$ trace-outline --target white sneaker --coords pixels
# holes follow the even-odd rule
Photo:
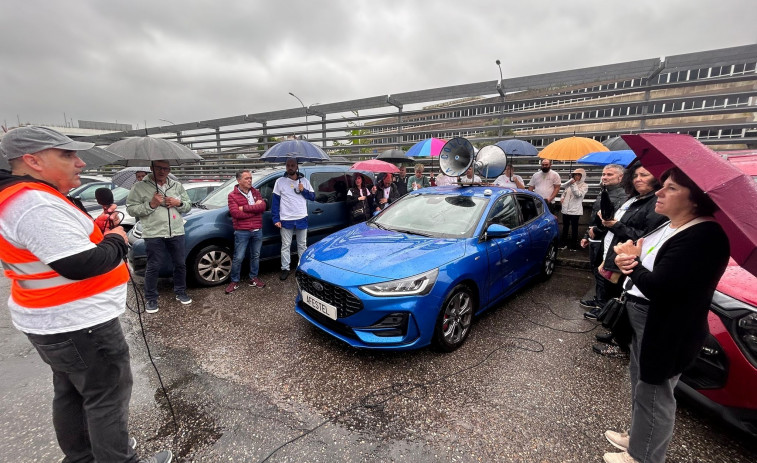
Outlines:
[[[615,447],[621,450],[626,451],[629,445],[629,433],[625,432],[618,433],[620,432],[609,430],[603,433],[607,440]]]
[[[640,463],[632,457],[626,452],[625,452],[611,453],[605,453],[603,457],[605,463]]]

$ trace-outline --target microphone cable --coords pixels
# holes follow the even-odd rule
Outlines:
[[[170,399],[166,388],[163,382],[162,377],[152,355],[146,335],[142,314],[145,313],[145,302],[143,294],[136,283],[125,256],[124,260],[129,275],[129,279],[135,296],[135,308],[131,307],[127,297],[126,308],[132,312],[137,314],[142,336],[146,349],[147,355],[153,368],[156,373],[162,392],[166,400],[175,428],[175,432],[179,432],[179,425]]]
[[[533,345],[519,345],[515,342],[508,342],[500,344],[485,355],[482,359],[475,363],[457,370],[426,381],[416,382],[397,382],[374,390],[365,395],[354,404],[336,412],[313,427],[304,431],[299,435],[283,443],[273,450],[258,463],[265,463],[281,449],[309,435],[328,423],[352,411],[362,408],[372,409],[383,405],[393,399],[399,397],[403,397],[411,400],[416,399],[407,394],[420,389],[424,390],[429,387],[442,382],[452,377],[482,366],[496,353],[508,347],[529,352],[538,353],[543,352],[545,348],[543,344],[533,339],[506,335],[502,334],[495,330],[493,335],[517,341],[524,341]]]

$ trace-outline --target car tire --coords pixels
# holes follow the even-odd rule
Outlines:
[[[214,286],[222,284],[230,279],[232,260],[232,254],[229,248],[217,245],[209,245],[202,248],[192,256],[189,263],[191,274],[195,283],[201,286]]]
[[[457,285],[444,302],[441,309],[435,325],[433,340],[434,347],[443,352],[451,352],[461,346],[467,337],[470,331],[474,312],[474,298],[469,288],[464,285]]]
[[[550,243],[541,266],[541,271],[540,276],[542,280],[547,280],[553,275],[556,264],[557,256],[557,248],[554,243]]]

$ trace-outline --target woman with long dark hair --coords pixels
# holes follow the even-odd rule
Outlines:
[[[370,218],[373,210],[373,202],[370,188],[365,185],[363,174],[355,173],[353,177],[354,182],[354,186],[347,191],[347,203],[349,207],[351,224],[362,222]]]
[[[626,283],[626,307],[632,330],[630,369],[631,389],[631,423],[629,432],[606,431],[605,435],[611,444],[624,452],[604,454],[607,463],[646,462],[663,462],[674,430],[676,403],[673,392],[682,372],[697,356],[708,334],[707,315],[715,289],[727,266],[730,250],[728,238],[720,226],[711,216],[718,208],[695,183],[678,168],[672,168],[661,176],[663,186],[657,193],[656,212],[667,217],[669,221],[636,242],[629,240],[615,246],[615,263],[629,279]]]

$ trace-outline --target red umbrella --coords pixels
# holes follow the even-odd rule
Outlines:
[[[368,171],[376,173],[399,173],[399,169],[394,165],[390,163],[375,159],[370,160],[362,161],[357,162],[351,166],[351,170],[359,170]]]
[[[719,209],[714,215],[729,237],[732,256],[744,269],[757,276],[757,185],[752,179],[730,163],[689,135],[658,133],[635,135],[623,135],[622,137],[636,154],[644,167],[657,178],[669,168],[678,167],[687,175],[718,205]]]

